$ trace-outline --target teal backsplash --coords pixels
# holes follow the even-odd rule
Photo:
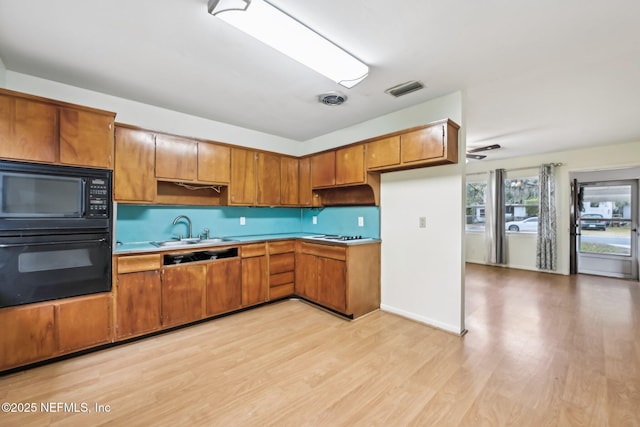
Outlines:
[[[183,221],[173,226],[172,221],[179,215],[186,215],[192,220],[194,237],[208,227],[211,236],[219,237],[304,232],[322,234],[337,234],[360,235],[377,238],[380,236],[379,207],[288,208],[232,207],[157,206],[118,204],[115,231],[117,240],[125,243],[158,240],[167,240],[178,234],[187,236],[187,226]],[[358,216],[364,217],[364,227],[358,227]],[[312,216],[318,216],[318,225],[312,225]],[[245,217],[246,225],[240,225],[240,217]]]

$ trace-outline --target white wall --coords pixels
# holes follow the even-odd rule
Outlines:
[[[117,112],[116,121],[152,130],[222,142],[294,155],[298,155],[300,143],[296,141],[239,127],[193,116],[153,106],[84,89],[7,70],[6,75],[6,88],[12,90],[100,109]],[[0,68],[0,80],[3,73]]]
[[[469,163],[466,169],[468,174],[483,172],[499,168],[512,169],[520,169],[547,163],[561,163],[564,165],[556,169],[556,183],[558,238],[558,274],[569,274],[570,265],[569,260],[570,253],[569,232],[570,219],[569,215],[570,199],[570,173],[578,172],[626,168],[640,166],[640,142],[629,143],[587,148],[583,149],[550,153],[523,158],[510,159],[491,161],[486,160]],[[535,264],[536,234],[526,234],[507,233],[507,267],[536,270]],[[485,263],[485,247],[483,235],[477,233],[467,232],[465,244],[466,260],[470,262]]]
[[[0,58],[0,87],[5,88],[6,86],[6,75],[7,71],[5,66],[2,60],[2,58]]]

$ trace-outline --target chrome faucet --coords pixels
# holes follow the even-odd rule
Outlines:
[[[178,215],[173,221],[173,225],[176,225],[181,219],[185,219],[188,225],[188,236],[187,238],[191,239],[192,237],[192,223],[189,217],[185,215]]]

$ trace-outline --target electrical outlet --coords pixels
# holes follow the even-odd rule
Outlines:
[[[318,223],[317,216],[312,216],[312,224],[316,225]]]
[[[364,217],[360,216],[358,218],[358,226],[360,227],[364,227]]]
[[[246,225],[246,217],[242,216],[240,218],[240,225]]]
[[[419,228],[426,228],[426,217],[419,217]]]

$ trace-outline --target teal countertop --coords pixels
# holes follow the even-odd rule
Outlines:
[[[228,246],[237,243],[246,243],[272,241],[291,239],[303,239],[318,235],[317,233],[306,233],[298,232],[296,233],[290,233],[268,234],[241,236],[225,236],[226,239],[231,239],[232,241],[223,244],[210,246]],[[115,244],[113,253],[117,255],[120,254],[126,254],[140,252],[162,252],[183,249],[191,247],[210,247],[208,246],[184,246],[158,247],[148,242],[124,242]],[[350,245],[377,242],[381,240],[374,239],[360,242],[359,241],[341,242],[331,242],[331,244],[344,245]],[[322,243],[315,240],[313,242]]]

